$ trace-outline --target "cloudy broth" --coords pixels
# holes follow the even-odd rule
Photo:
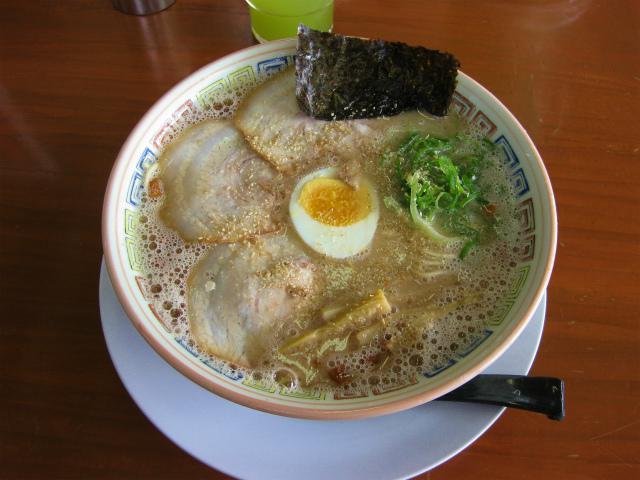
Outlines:
[[[515,197],[497,152],[486,181],[493,185],[488,195],[500,219],[498,235],[492,243],[476,248],[462,261],[458,257],[459,245],[443,246],[432,242],[413,226],[409,218],[380,203],[380,214],[374,239],[365,252],[340,261],[318,254],[302,242],[288,219],[284,219],[284,229],[269,235],[284,235],[301,248],[312,262],[322,283],[321,294],[309,302],[307,310],[272,330],[266,353],[253,368],[231,363],[208,353],[192,335],[189,317],[189,278],[196,264],[214,245],[184,242],[177,233],[165,226],[159,214],[163,198],[143,194],[137,231],[139,248],[143,258],[144,286],[157,317],[176,339],[213,368],[230,376],[243,375],[265,385],[283,384],[292,388],[316,387],[331,390],[336,395],[356,395],[413,382],[425,372],[434,371],[474,344],[482,335],[513,282],[514,268],[517,264],[517,222],[515,212]],[[381,317],[382,322],[356,339],[356,330],[345,339],[344,349],[328,349],[322,354],[299,354],[294,363],[278,350],[282,345],[335,319],[337,315],[368,299],[381,289],[392,308]],[[383,151],[372,142],[361,166],[362,174],[373,184],[381,199],[395,191],[397,186],[393,173],[380,161]],[[239,94],[219,102],[208,112],[192,119],[192,126],[208,118],[227,118],[232,116],[240,98]],[[288,201],[293,187],[308,171],[336,164],[328,161],[286,177],[281,185],[283,197]],[[459,119],[452,117],[438,122],[449,122],[451,132],[469,129]],[[246,248],[260,249],[260,239],[244,241]],[[156,178],[151,170],[146,180],[147,184]]]

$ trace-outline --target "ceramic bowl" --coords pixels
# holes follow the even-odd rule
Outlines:
[[[142,118],[124,144],[117,158],[108,183],[103,210],[102,228],[104,253],[109,274],[120,302],[137,329],[162,358],[187,377],[214,393],[245,406],[281,415],[321,419],[356,418],[392,413],[430,401],[459,386],[481,372],[502,354],[526,326],[540,301],[550,277],[556,249],[557,226],[555,204],[550,182],[541,158],[529,136],[513,115],[491,93],[465,74],[460,73],[452,107],[504,150],[507,170],[517,194],[521,245],[517,277],[504,301],[478,339],[447,363],[427,371],[409,383],[373,388],[366,394],[336,396],[323,390],[291,391],[286,388],[264,385],[241,373],[225,374],[198,357],[187,344],[177,341],[170,332],[166,319],[152,309],[141,266],[135,233],[144,188],[145,171],[155,163],[161,150],[176,136],[182,125],[203,109],[211,108],[218,92],[224,89],[245,90],[269,75],[293,64],[295,39],[287,39],[247,48],[220,59],[198,70],[167,92]]]

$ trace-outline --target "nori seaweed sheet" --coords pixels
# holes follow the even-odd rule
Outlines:
[[[315,119],[336,120],[389,116],[408,110],[418,109],[436,116],[446,115],[456,86],[457,68],[461,65],[452,54],[422,47],[413,47],[403,43],[363,39],[322,32],[300,25],[298,29],[298,42],[295,60],[296,76],[296,98],[301,109]]]

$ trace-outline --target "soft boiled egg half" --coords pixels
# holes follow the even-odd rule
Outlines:
[[[374,237],[379,217],[379,209],[377,193],[369,181],[362,177],[357,189],[338,178],[336,168],[325,168],[307,175],[300,180],[293,191],[289,206],[290,216],[295,229],[304,242],[314,250],[322,254],[338,259],[346,258],[357,254],[366,249]]]

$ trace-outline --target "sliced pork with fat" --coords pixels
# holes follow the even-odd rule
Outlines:
[[[160,214],[164,222],[179,233],[185,241],[202,241],[210,243],[233,242],[277,230],[281,225],[281,210],[283,199],[280,175],[255,153],[229,121],[225,120],[209,120],[191,127],[160,156],[159,163],[160,175],[165,196]]]
[[[193,269],[188,282],[188,304],[191,333],[202,349],[231,362],[245,366],[255,366],[271,346],[276,332],[294,326],[298,316],[308,313],[311,303],[316,302],[321,283],[315,267],[301,249],[285,235],[263,237],[254,244],[241,243],[215,246]]]

